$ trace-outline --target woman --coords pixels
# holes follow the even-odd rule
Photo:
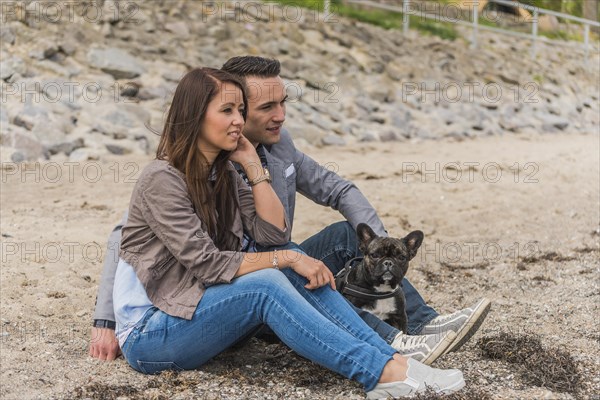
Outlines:
[[[461,371],[437,370],[401,356],[362,321],[336,290],[333,276],[324,264],[296,250],[283,248],[291,236],[283,207],[271,186],[254,148],[243,136],[246,100],[242,86],[234,77],[220,70],[203,68],[192,70],[180,82],[175,92],[155,159],[143,170],[133,191],[127,223],[123,229],[120,258],[113,292],[119,342],[126,359],[133,368],[144,373],[155,373],[167,369],[195,369],[227,348],[252,334],[256,328],[265,323],[291,348],[304,357],[363,384],[370,398],[405,395],[425,390],[426,385],[446,394],[464,387]],[[274,251],[247,253],[240,252],[245,231],[261,246],[270,246]],[[230,160],[242,165],[253,188],[248,187],[230,164]]]

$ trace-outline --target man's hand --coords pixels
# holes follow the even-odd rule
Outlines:
[[[107,360],[111,361],[117,358],[121,353],[114,329],[92,327],[91,334],[90,348],[89,352],[90,356],[103,360]]]

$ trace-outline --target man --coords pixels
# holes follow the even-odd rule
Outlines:
[[[384,226],[371,205],[354,184],[342,178],[335,173],[319,165],[310,157],[296,149],[289,133],[284,130],[286,93],[283,81],[279,76],[280,66],[279,61],[256,57],[234,57],[224,64],[223,69],[241,78],[248,88],[248,109],[244,135],[256,147],[262,163],[270,172],[273,187],[286,210],[292,229],[295,206],[296,191],[317,203],[337,210],[348,220],[329,226],[299,245],[309,256],[321,260],[336,274],[348,260],[359,255],[355,229],[359,223],[367,223],[378,235],[387,236]],[[442,354],[456,350],[474,334],[485,318],[490,308],[490,300],[484,299],[473,306],[442,317],[428,306],[413,286],[404,278],[403,283],[409,323],[408,332],[400,332],[364,310],[356,309],[363,320],[403,355],[412,356],[423,362],[429,364]],[[105,360],[114,360],[120,351],[114,333],[114,315],[112,307],[112,290],[118,257],[120,231],[126,220],[126,216],[111,234],[97,301],[89,355]],[[244,242],[244,250],[255,250],[257,245],[249,237]]]

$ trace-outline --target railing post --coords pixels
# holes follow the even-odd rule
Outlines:
[[[586,66],[588,64],[589,56],[589,43],[590,29],[590,25],[586,24],[584,26],[584,46],[585,58],[585,62]]]
[[[478,1],[476,0],[473,4],[473,27],[471,43],[471,48],[476,49],[478,45]]]
[[[330,9],[330,0],[324,0],[324,14],[325,18],[328,18]]]
[[[405,35],[408,33],[410,21],[409,18],[409,14],[410,0],[403,0],[403,34]]]
[[[539,9],[536,7],[534,10],[533,20],[532,31],[532,38],[531,59],[535,59],[537,51],[537,47],[536,49],[537,43],[538,25],[539,13]]]

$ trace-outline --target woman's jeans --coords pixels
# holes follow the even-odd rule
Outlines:
[[[356,233],[350,224],[345,221],[332,224],[300,244],[301,249],[308,255],[325,263],[334,275],[342,269],[348,260],[362,255],[358,248]],[[408,320],[408,335],[418,335],[424,326],[439,315],[433,308],[427,305],[422,297],[407,279],[403,279],[402,285],[406,301],[406,309]],[[390,343],[399,331],[385,323],[366,311],[356,308],[362,319]]]
[[[361,319],[339,292],[333,290],[329,285],[313,290],[303,288],[308,281],[290,268],[279,270],[270,268],[257,271],[235,278],[228,284],[219,284],[208,287],[200,301],[191,320],[174,317],[152,307],[136,325],[125,342],[122,351],[129,364],[138,371],[149,374],[168,369],[196,369],[235,343],[250,336],[263,324],[268,325],[284,343],[300,355],[346,377],[360,382],[367,391],[372,390],[377,383],[385,365],[396,351],[390,346]]]

